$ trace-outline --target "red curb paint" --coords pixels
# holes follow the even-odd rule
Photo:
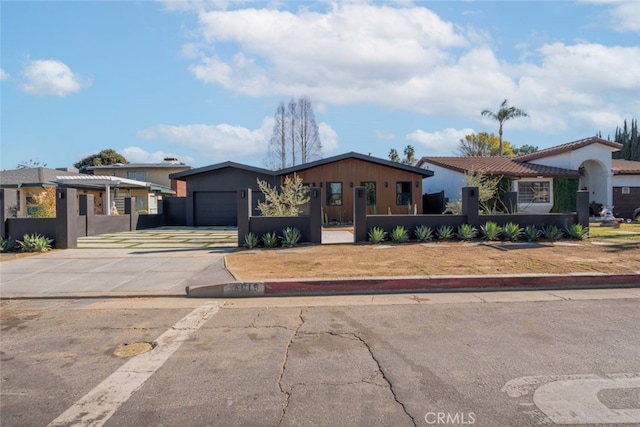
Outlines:
[[[378,293],[398,291],[412,292],[468,289],[477,290],[522,289],[520,288],[536,289],[553,288],[553,289],[585,287],[617,287],[621,286],[632,287],[640,286],[640,274],[628,274],[624,275],[530,276],[466,277],[449,277],[366,279],[305,280],[269,281],[264,282],[264,295],[272,295],[285,294],[292,295],[374,293]]]

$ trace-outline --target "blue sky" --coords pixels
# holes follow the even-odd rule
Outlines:
[[[276,105],[293,97],[308,96],[312,101],[326,157],[350,151],[386,158],[390,149],[414,145],[417,156],[454,155],[460,139],[471,132],[497,132],[497,123],[481,116],[482,109],[497,110],[504,98],[530,115],[505,123],[504,138],[517,146],[528,144],[544,148],[597,134],[612,135],[625,118],[640,117],[640,2],[586,1],[470,1],[302,2],[201,1],[0,1],[1,27],[1,168],[10,169],[27,160],[46,163],[48,167],[66,167],[105,148],[113,148],[132,162],[156,162],[169,155],[195,167],[231,160],[264,167]]]

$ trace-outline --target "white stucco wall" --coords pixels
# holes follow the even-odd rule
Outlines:
[[[465,174],[431,164],[425,163],[420,167],[434,172],[433,176],[423,180],[423,193],[436,193],[442,191],[444,191],[446,197],[451,201],[461,199],[461,190],[467,180]]]
[[[640,175],[614,175],[612,178],[613,187],[640,187]]]
[[[526,182],[549,182],[550,193],[549,202],[547,203],[528,203],[526,204],[518,203],[518,211],[522,213],[538,214],[542,214],[549,213],[553,207],[554,193],[553,178],[543,178],[539,179],[535,178],[523,178],[521,179],[512,181],[512,191],[518,192],[518,188],[519,184]]]

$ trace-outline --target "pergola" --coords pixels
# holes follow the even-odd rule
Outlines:
[[[83,176],[56,176],[56,182],[60,185],[64,185],[68,187],[78,187],[104,189],[105,193],[105,201],[103,204],[103,213],[106,215],[111,215],[111,199],[110,192],[111,188],[121,188],[125,189],[138,188],[145,188],[152,190],[158,186],[150,183],[121,177],[113,176],[87,175]]]

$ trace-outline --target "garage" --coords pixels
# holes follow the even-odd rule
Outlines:
[[[237,209],[236,192],[228,191],[199,191],[194,193],[194,226],[237,226]]]

